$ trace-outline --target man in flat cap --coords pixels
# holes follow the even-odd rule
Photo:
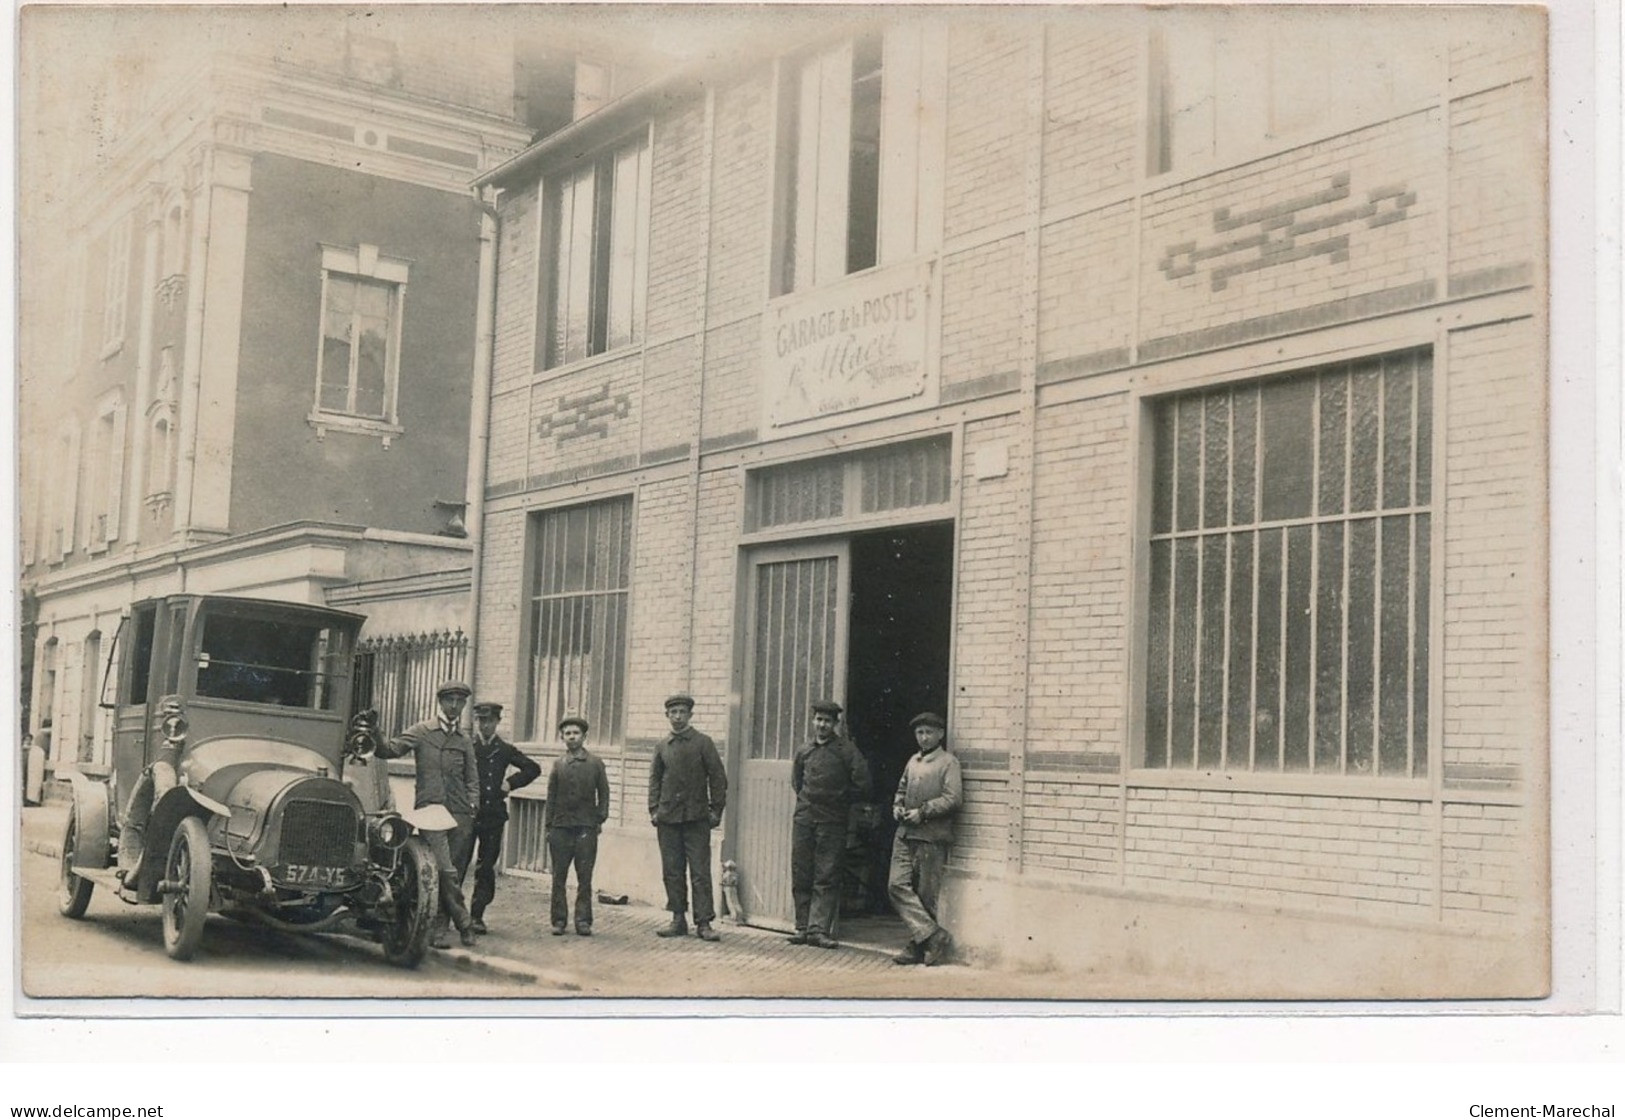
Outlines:
[[[938,903],[949,849],[952,843],[955,818],[963,800],[960,764],[945,748],[945,720],[934,712],[924,712],[911,719],[918,751],[907,763],[894,799],[893,814],[897,822],[888,882],[888,894],[896,910],[910,930],[911,938],[903,951],[893,958],[896,963],[936,965],[948,953],[949,933],[937,923]]]
[[[434,948],[450,948],[447,922],[454,924],[465,947],[476,943],[472,920],[464,904],[458,867],[466,867],[479,794],[479,774],[473,744],[460,728],[461,716],[472,690],[462,681],[446,681],[436,690],[437,717],[411,726],[386,743],[377,744],[376,755],[385,758],[399,758],[411,753],[415,764],[415,812],[438,808],[441,812],[424,814],[418,826],[433,854],[439,874],[441,910],[430,942]],[[450,821],[443,827],[436,827],[435,817]]]
[[[835,701],[826,699],[811,704],[812,737],[797,748],[792,759],[791,783],[796,795],[791,842],[791,873],[796,929],[790,942],[831,949],[838,947],[833,931],[839,902],[841,863],[846,847],[851,805],[869,797],[870,779],[866,762],[852,742],[836,728],[843,709]]]
[[[610,812],[610,791],[605,764],[584,747],[589,724],[583,717],[571,715],[559,721],[558,732],[565,749],[550,771],[544,818],[552,872],[551,929],[555,936],[566,933],[568,916],[567,877],[573,863],[576,873],[577,888],[574,912],[575,933],[590,937],[593,923],[593,877],[599,833]]]
[[[497,872],[508,814],[507,795],[534,782],[541,774],[540,765],[497,734],[504,706],[494,701],[481,701],[472,706],[475,728],[474,749],[479,776],[480,800],[474,823],[472,848],[476,854],[474,884],[470,905],[472,926],[477,935],[488,932],[482,917],[495,897]],[[458,876],[466,875],[466,857]]]
[[[694,699],[684,692],[667,697],[664,710],[673,731],[655,749],[650,771],[648,803],[651,823],[656,827],[671,923],[656,932],[659,937],[686,936],[687,886],[692,886],[695,933],[706,942],[721,939],[713,928],[715,906],[711,875],[710,831],[720,826],[726,803],[727,781],[721,758],[711,738],[690,725]]]

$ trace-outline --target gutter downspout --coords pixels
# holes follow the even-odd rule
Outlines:
[[[482,589],[485,493],[488,469],[489,427],[494,356],[497,249],[500,221],[494,202],[499,191],[493,187],[474,187],[474,200],[481,211],[476,309],[476,334],[471,396],[469,452],[466,485],[467,506],[465,524],[471,539],[470,611],[467,679],[478,699],[480,692],[477,674],[478,639]]]

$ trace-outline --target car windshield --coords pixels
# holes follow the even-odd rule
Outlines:
[[[349,634],[323,620],[272,617],[216,607],[204,616],[199,654],[196,693],[203,697],[330,711],[337,709],[341,692],[349,677]]]

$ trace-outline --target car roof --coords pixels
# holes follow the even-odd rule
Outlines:
[[[239,606],[261,609],[272,612],[288,612],[327,617],[335,621],[352,622],[359,625],[366,621],[365,615],[317,604],[222,594],[177,594],[139,601],[135,606],[184,600],[194,600],[200,608],[221,605],[234,607]]]

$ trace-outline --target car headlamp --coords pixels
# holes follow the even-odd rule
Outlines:
[[[394,814],[387,814],[371,818],[368,823],[369,839],[372,844],[389,849],[397,849],[405,844],[410,835],[410,827],[404,819]]]

